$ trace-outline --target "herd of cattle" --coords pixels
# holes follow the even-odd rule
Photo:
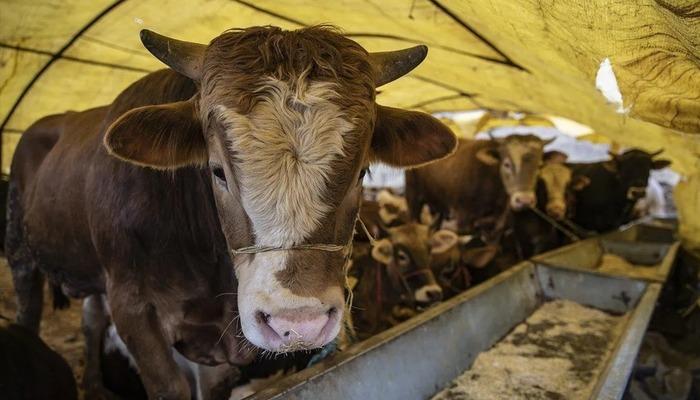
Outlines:
[[[4,347],[17,336],[37,334],[41,320],[44,282],[48,280],[57,307],[67,305],[66,297],[83,298],[83,329],[86,343],[85,398],[114,398],[127,376],[135,376],[142,396],[159,399],[212,398],[213,387],[220,389],[229,364],[239,365],[248,380],[278,369],[304,366],[319,354],[307,350],[329,347],[339,335],[344,340],[361,340],[405,320],[431,304],[449,298],[524,259],[591,231],[606,231],[631,220],[634,203],[644,194],[650,170],[670,164],[642,150],[630,150],[603,163],[566,164],[566,154],[543,151],[547,142],[531,135],[485,140],[458,140],[449,129],[430,115],[380,106],[374,100],[377,88],[408,73],[426,57],[425,45],[393,52],[371,53],[329,27],[314,27],[288,32],[271,26],[226,31],[207,45],[179,41],[143,30],[144,47],[172,69],[149,74],[122,92],[111,105],[45,117],[24,132],[13,159],[9,189],[5,249],[18,300],[17,324],[0,331]],[[373,161],[406,168],[405,198],[385,191],[363,195],[362,178]],[[75,398],[55,380],[37,386],[39,370],[26,374],[14,367],[14,385],[20,391],[43,390],[36,398]],[[32,367],[25,355],[41,351],[15,352],[17,365]],[[265,355],[298,351],[297,356],[277,359]],[[122,361],[110,362],[111,349],[120,349]],[[357,220],[367,229],[354,235]],[[350,313],[345,302],[348,292],[353,299]],[[39,363],[47,365],[56,361],[50,356]]]
[[[669,161],[653,158],[660,153],[650,154],[640,150],[630,150],[605,162],[568,164],[566,154],[556,151],[544,152],[543,147],[548,143],[532,135],[514,135],[502,139],[480,140],[459,139],[457,151],[449,157],[426,166],[405,171],[405,199],[384,190],[376,194],[368,193],[361,209],[361,217],[377,239],[372,247],[365,235],[357,235],[350,274],[354,277],[356,311],[352,315],[358,337],[362,339],[394,325],[433,303],[448,298],[505,270],[519,261],[586,236],[614,229],[636,218],[634,204],[645,196],[650,170],[668,167]]]

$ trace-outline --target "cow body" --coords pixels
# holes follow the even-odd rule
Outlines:
[[[146,105],[188,99],[194,91],[194,83],[167,69],[144,78],[130,87],[111,106],[49,117],[39,122],[24,134],[13,159],[7,253],[13,269],[23,269],[32,274],[45,273],[51,282],[62,286],[73,297],[85,297],[108,293],[112,314],[120,320],[120,331],[127,342],[132,341],[129,326],[146,317],[145,325],[132,328],[139,331],[163,331],[165,340],[146,343],[146,347],[168,349],[175,344],[192,360],[208,364],[246,361],[233,337],[240,328],[233,327],[230,334],[217,342],[235,308],[235,297],[216,295],[236,292],[236,283],[226,244],[219,226],[209,177],[204,171],[194,168],[184,168],[169,172],[141,168],[109,156],[102,145],[103,129],[126,110]],[[36,141],[42,143],[43,157],[37,151]],[[39,327],[35,314],[30,325]],[[86,169],[75,169],[73,165],[85,165]]]
[[[460,139],[457,150],[453,156],[424,167],[406,171],[406,195],[412,217],[418,221],[424,204],[428,204],[433,213],[438,213],[440,220],[448,216],[456,220],[459,233],[479,233],[490,241],[497,241],[504,228],[509,209],[518,210],[535,205],[535,185],[537,173],[542,157],[542,147],[547,143],[532,135],[525,135],[496,140],[472,140]]]
[[[406,195],[412,218],[419,220],[423,205],[428,203],[432,212],[438,214],[438,218],[443,219],[449,216],[456,220],[460,231],[472,231],[480,221],[500,214],[507,205],[507,195],[504,187],[500,180],[498,168],[481,163],[476,157],[477,152],[482,149],[495,146],[491,141],[476,141],[460,139],[457,152],[451,157],[433,165],[406,171]]]
[[[45,118],[28,129],[17,147],[10,180],[6,247],[19,302],[18,322],[38,331],[43,275],[74,297],[85,297],[84,317],[87,351],[86,379],[98,383],[100,342],[111,319],[137,365],[149,398],[188,399],[190,388],[172,356],[172,346],[190,360],[207,364],[250,362],[256,346],[276,353],[316,348],[332,341],[342,328],[344,272],[362,192],[362,171],[374,160],[401,167],[426,163],[450,154],[457,143],[452,132],[428,115],[379,106],[374,102],[375,88],[398,78],[422,62],[427,50],[423,45],[397,52],[369,53],[330,27],[312,27],[290,32],[271,26],[226,31],[207,45],[179,41],[143,30],[141,39],[150,52],[176,71],[152,72],[126,89],[110,106]]]

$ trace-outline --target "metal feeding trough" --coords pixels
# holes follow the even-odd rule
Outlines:
[[[621,399],[661,287],[658,281],[667,274],[676,252],[673,236],[644,226],[636,226],[627,231],[585,241],[548,253],[534,260],[521,263],[494,278],[426,311],[411,319],[329,358],[312,367],[286,377],[254,395],[252,399],[424,399],[432,397],[471,367],[479,354],[488,350],[550,300],[565,300],[618,315],[619,326],[609,338],[610,348],[599,360],[587,397],[593,399]],[[607,274],[594,268],[600,255],[607,251],[624,256],[635,253],[635,261],[648,262],[637,268],[655,271],[654,279],[633,279],[625,274]],[[628,252],[627,243],[633,245],[640,239],[645,244]],[[657,250],[663,253],[662,260],[657,260]],[[655,249],[647,254],[649,245]]]
[[[648,224],[636,224],[619,231],[581,241],[532,258],[537,263],[564,268],[589,271],[606,275],[619,276],[665,283],[675,258],[679,245],[674,236],[675,232],[672,228],[662,225]]]

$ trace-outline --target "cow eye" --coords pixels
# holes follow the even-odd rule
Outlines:
[[[512,164],[510,160],[509,159],[505,159],[503,162],[503,167],[507,169],[511,169],[512,168]]]
[[[397,259],[399,263],[399,264],[403,266],[408,264],[409,260],[409,258],[407,254],[404,251],[400,250],[397,254]]]
[[[214,166],[213,168],[212,166],[212,173],[215,178],[220,182],[225,184],[226,183],[226,179],[224,171],[222,167],[218,166]]]
[[[365,176],[368,170],[367,168],[363,168],[360,172],[358,180],[358,182],[361,182]]]

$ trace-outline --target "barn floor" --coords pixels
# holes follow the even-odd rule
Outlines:
[[[49,291],[45,289],[44,304],[44,309],[40,335],[47,344],[65,358],[71,367],[78,383],[81,381],[84,367],[84,342],[81,330],[81,302],[77,300],[71,300],[71,306],[65,310],[53,310]],[[11,273],[5,257],[0,257],[0,315],[14,321],[16,315],[17,307]]]

